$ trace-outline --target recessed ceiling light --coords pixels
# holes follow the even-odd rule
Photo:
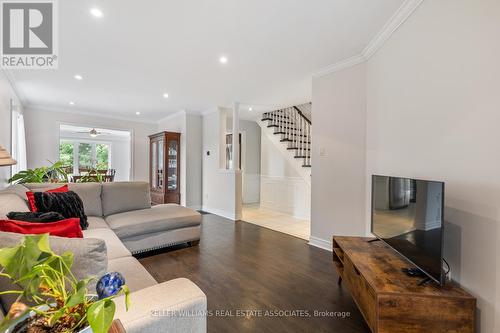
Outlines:
[[[254,109],[251,107],[249,107],[249,111],[252,111]]]
[[[166,99],[167,98],[169,98],[169,94],[167,93],[163,93],[163,97]]]
[[[139,112],[134,113],[137,115],[138,115],[142,114]]]
[[[99,18],[103,16],[103,12],[100,9],[96,8],[92,8],[90,11],[90,12],[94,17],[98,17]]]
[[[83,78],[81,75],[77,74],[73,76],[75,77],[74,78],[77,80],[82,80]]]
[[[73,106],[74,105],[76,104],[72,101],[70,101],[69,104]]]
[[[219,58],[219,62],[222,64],[226,64],[228,62],[228,58],[226,56],[222,56]]]

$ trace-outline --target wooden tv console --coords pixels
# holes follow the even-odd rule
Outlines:
[[[333,260],[339,275],[339,284],[343,282],[350,292],[365,320],[373,333],[438,333],[442,332],[465,333],[475,332],[475,322],[476,300],[456,283],[451,282],[441,287],[434,283],[418,286],[420,278],[409,277],[401,271],[402,268],[413,267],[410,263],[382,242],[368,242],[371,238],[333,236]]]

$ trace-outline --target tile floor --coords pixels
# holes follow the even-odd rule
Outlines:
[[[243,221],[258,225],[266,228],[287,234],[307,240],[309,240],[310,232],[310,220],[298,219],[293,216],[263,208],[258,205],[243,205]]]

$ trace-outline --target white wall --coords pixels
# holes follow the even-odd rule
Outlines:
[[[159,122],[159,131],[164,131],[177,132],[181,133],[181,185],[180,189],[181,195],[181,204],[194,209],[201,209],[202,203],[202,173],[201,169],[202,165],[202,117],[199,115],[190,114],[185,111],[181,111],[164,119]]]
[[[298,218],[306,219],[310,219],[311,201],[311,187],[296,170],[292,164],[294,161],[290,151],[285,151],[285,157],[283,154],[270,139],[265,131],[261,131],[261,153],[260,202],[261,207],[289,214]]]
[[[202,158],[203,154],[202,149],[202,141],[203,137],[202,132],[202,119],[201,115],[187,114],[186,118],[187,140],[187,150],[186,154],[187,166],[186,175],[187,179],[186,190],[186,194],[187,206],[197,209],[202,209]]]
[[[111,168],[116,170],[115,181],[129,181],[131,174],[131,140],[115,140],[111,142],[111,155],[112,159],[111,164]]]
[[[133,147],[132,180],[143,181],[149,181],[149,140],[148,136],[158,131],[157,124],[152,124],[128,121],[111,118],[99,117],[68,112],[62,112],[40,109],[27,108],[25,111],[25,122],[27,137],[27,146],[28,168],[33,168],[48,164],[47,160],[56,161],[59,157],[59,125],[63,123],[77,125],[123,130],[131,130],[133,136],[132,141]]]
[[[260,176],[261,154],[261,130],[259,125],[255,121],[239,119],[239,127],[242,138],[241,152],[242,170],[242,200],[243,204],[254,204],[260,202]],[[226,122],[226,126],[228,133],[232,132],[232,117],[227,117]]]
[[[20,105],[19,100],[4,73],[1,69],[0,71],[0,145],[4,147],[10,154],[11,150],[11,111],[10,107],[11,103],[11,99],[16,105]],[[8,166],[0,167],[0,189],[7,186],[7,181],[10,177],[10,172],[11,168]]]
[[[222,139],[225,135],[226,131],[226,112],[231,110],[219,108],[203,116],[203,187],[203,210],[235,220],[241,219],[241,172],[232,170],[226,170],[221,168],[225,160],[221,153],[221,146],[224,145]]]
[[[496,0],[444,0],[440,1],[425,1],[409,19],[367,64],[367,177],[372,173],[400,175],[445,181],[445,231],[446,235],[445,256],[452,268],[452,276],[478,298],[480,332],[491,333],[500,331],[500,85],[500,2]]]
[[[325,76],[313,79],[312,102],[312,116],[313,120],[312,141],[312,191],[311,232],[310,243],[325,248],[331,249],[331,235],[364,235],[366,219],[365,212],[365,141],[366,101],[365,88],[366,84],[365,65],[362,64],[332,75]],[[320,149],[324,150],[324,156],[319,156]]]

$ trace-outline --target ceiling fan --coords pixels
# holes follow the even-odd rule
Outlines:
[[[94,128],[93,127],[90,131],[86,131],[76,132],[79,133],[83,133],[88,134],[92,137],[96,137],[102,134],[112,134],[110,133],[104,132],[100,132],[98,131]]]

